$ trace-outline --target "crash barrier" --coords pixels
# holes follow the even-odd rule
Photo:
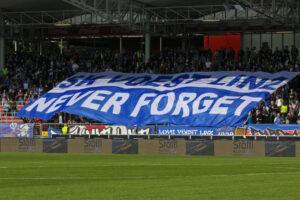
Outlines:
[[[79,136],[86,136],[117,135],[128,135],[143,136],[147,135],[154,136],[152,135],[167,136],[210,136],[214,137],[215,136],[300,136],[300,124],[278,124],[280,125],[272,124],[251,124],[246,127],[231,127],[227,126],[221,127],[199,127],[177,126],[152,125],[146,126],[130,126],[116,125],[94,124],[69,124],[68,126],[69,128],[68,135]],[[63,126],[63,124],[41,124],[39,129],[40,131],[39,135],[46,137],[51,138],[56,135],[62,135],[61,129]]]
[[[177,126],[154,125],[144,126],[130,126],[116,125],[94,124],[68,124],[68,135],[77,136],[98,136],[113,135],[153,136],[191,136],[199,137],[200,136],[251,136],[300,136],[300,124],[251,124],[246,127],[231,127],[227,126],[221,127],[199,127]],[[27,123],[0,123],[0,138],[7,137],[16,137],[23,138],[21,137],[31,138],[35,136],[40,136],[46,138],[52,138],[53,136],[62,135],[62,131],[61,130],[64,124],[55,124],[43,123],[39,124]]]
[[[164,139],[106,139],[96,138],[92,139],[80,138],[71,139],[61,138],[52,139],[48,138],[43,139],[37,138],[0,138],[0,148],[1,152],[21,152],[44,153],[84,153],[107,154],[129,154],[152,155],[184,155],[207,156],[262,156],[271,157],[300,157],[300,141],[260,141],[244,139],[238,140],[194,140],[174,139],[170,140]]]

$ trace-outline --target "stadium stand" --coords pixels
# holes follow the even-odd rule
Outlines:
[[[35,100],[63,80],[77,72],[89,72],[118,71],[129,73],[151,73],[160,74],[201,71],[261,71],[273,73],[284,70],[289,71],[300,71],[299,53],[298,12],[296,8],[299,4],[270,1],[252,2],[248,4],[247,1],[214,1],[210,2],[200,1],[130,1],[126,3],[119,1],[106,1],[106,3],[93,1],[63,0],[48,1],[42,5],[36,0],[31,0],[29,4],[25,1],[18,1],[18,5],[12,5],[4,0],[0,5],[0,65],[2,69],[0,80],[1,95],[0,122],[23,121],[15,118],[15,113],[24,105]],[[274,123],[275,116],[280,112],[281,123],[300,123],[299,116],[299,77],[279,89],[250,113],[245,123]],[[63,114],[63,120],[57,118],[62,115],[58,114],[51,121],[65,122],[69,120],[81,121],[85,119]],[[64,48],[64,41],[70,41],[79,47],[74,49]],[[220,36],[219,45],[214,44],[210,39],[214,35]],[[43,47],[42,41],[55,42]],[[237,40],[226,40],[227,37],[236,36]],[[277,14],[282,10],[274,8],[281,8],[288,11]],[[135,38],[126,43],[126,38]],[[99,40],[102,47],[96,45]],[[159,49],[155,54],[154,48]],[[155,39],[157,44],[152,45]]]
[[[208,49],[192,50],[184,52],[170,49],[164,49],[161,53],[153,55],[148,63],[144,62],[144,55],[143,51],[130,51],[121,53],[110,50],[103,50],[91,52],[86,51],[68,52],[64,55],[44,54],[37,56],[31,53],[22,52],[7,55],[5,66],[2,70],[3,76],[1,83],[2,87],[1,100],[2,104],[0,108],[1,114],[1,122],[21,122],[22,120],[14,117],[16,112],[25,104],[34,101],[61,81],[77,72],[92,72],[117,71],[135,73],[161,73],[159,74],[201,71],[229,71],[233,70],[248,71],[263,71],[272,73],[284,70],[289,71],[300,71],[297,54],[299,50],[293,46],[289,49],[287,46],[283,49],[272,52],[270,48],[262,48],[258,51],[254,48],[250,50],[235,52],[231,47],[228,51],[224,48],[215,51],[214,54]],[[286,123],[295,124],[300,122],[299,91],[297,94],[299,79],[297,77],[294,81],[279,89],[268,99],[259,104],[249,115],[251,118],[247,118],[246,123],[273,123],[277,113],[281,114],[281,123]]]
[[[167,199],[231,199],[251,199],[264,200],[299,199],[300,109],[300,0],[92,0],[0,0],[0,173],[1,199],[9,200],[60,199]]]

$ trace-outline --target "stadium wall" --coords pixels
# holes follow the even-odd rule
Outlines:
[[[224,49],[229,50],[230,47],[232,47],[236,53],[235,55],[236,59],[241,46],[241,36],[238,32],[237,34],[215,35],[211,35],[205,36],[203,37],[203,41],[204,49],[210,48],[213,54],[214,54],[216,50],[220,50],[222,48],[226,48]]]
[[[290,50],[293,44],[294,45],[298,48],[299,48],[298,41],[300,39],[298,34],[294,34],[293,32],[276,32],[270,33],[246,33],[242,34],[241,41],[241,46],[243,50],[246,50],[247,48],[251,49],[256,46],[256,50],[258,50],[262,47],[263,47],[264,43],[267,43],[269,48],[273,48],[272,49],[273,52],[277,47],[280,51],[283,47],[288,46]]]
[[[181,155],[216,156],[243,156],[276,157],[300,157],[300,141],[261,141],[242,139],[244,140],[192,140],[176,139],[172,140],[162,139],[132,139],[128,140],[122,139],[102,139],[98,138],[90,139],[81,138],[69,139],[60,138],[52,139],[12,138],[2,138],[0,141],[0,148],[1,152],[19,152],[42,153],[86,153],[109,154],[130,154],[153,155]]]

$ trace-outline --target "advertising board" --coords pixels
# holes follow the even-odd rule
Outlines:
[[[244,140],[233,140],[235,141],[229,140],[215,140],[214,143],[214,151],[216,156],[265,156],[265,143],[264,141]]]
[[[296,155],[296,150],[295,141],[266,141],[265,150],[265,156],[270,157],[295,157]]]
[[[213,141],[205,140],[187,140],[186,143],[186,154],[189,155],[214,155],[214,143]]]
[[[139,140],[139,146],[138,150],[139,154],[146,155],[185,155],[186,151],[186,145],[185,140],[178,140],[180,139],[174,140],[170,140],[157,139],[153,140]]]
[[[66,139],[62,138],[57,138],[55,139],[43,139],[43,152],[46,153],[67,153],[68,151],[68,143]]]
[[[75,139],[69,139],[68,142],[68,153],[88,153],[107,154],[111,154],[112,152],[112,143],[110,139],[103,139],[97,138],[91,139],[77,138]]]
[[[295,155],[296,157],[300,157],[300,141],[296,141],[295,144]]]
[[[115,154],[138,154],[138,140],[112,140],[112,153]]]
[[[41,153],[43,149],[43,143],[42,139],[24,138],[2,138],[1,141],[1,152],[34,152]]]

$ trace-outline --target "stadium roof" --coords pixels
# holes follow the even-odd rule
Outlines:
[[[29,11],[45,11],[62,10],[79,9],[61,0],[2,0],[4,1],[0,1],[0,8],[4,11],[16,12]]]
[[[211,5],[220,4],[224,3],[224,1],[216,0],[210,0],[212,1],[204,0],[139,0],[139,2],[141,2],[145,4],[157,7],[161,7],[176,6],[188,6],[205,5]]]
[[[18,12],[25,11],[44,11],[63,10],[78,9],[78,8],[62,0],[10,0],[11,1],[7,0],[3,1],[0,1],[0,8],[4,11]],[[137,0],[134,2],[139,2],[146,5],[147,6],[159,7],[180,6],[186,6],[207,5],[213,5],[220,4],[224,3],[224,1],[216,0],[206,1],[208,0]],[[123,0],[124,2],[128,0]],[[104,4],[104,0],[103,3],[101,4]]]
[[[271,30],[275,29],[279,30],[298,30],[300,22],[300,4],[298,0],[227,0],[223,1],[219,0],[213,0],[209,1],[205,0],[41,0],[4,0],[0,2],[0,20],[3,16],[5,26],[40,27],[51,26],[59,24],[79,25],[84,24],[100,25],[107,24],[114,24],[128,28],[133,31],[142,33],[148,31],[154,33],[181,33],[186,30],[197,32],[212,30],[226,31],[228,27],[235,27],[235,30],[243,31],[248,30]],[[249,27],[260,27],[257,29],[249,29]]]

